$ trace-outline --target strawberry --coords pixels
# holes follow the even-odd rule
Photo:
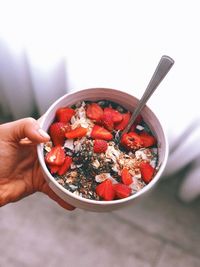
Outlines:
[[[48,166],[51,173],[52,174],[58,173],[56,172],[59,170],[59,166],[55,165],[50,165]]]
[[[67,155],[65,158],[64,162],[61,166],[58,171],[57,170],[58,175],[64,175],[68,170],[69,169],[72,162],[72,158],[71,157]]]
[[[76,128],[70,131],[65,133],[65,137],[69,139],[71,139],[80,138],[86,135],[87,133],[87,129],[82,127],[77,127],[79,128]]]
[[[103,199],[107,201],[113,200],[115,196],[115,192],[114,191],[112,182],[108,179],[107,179],[100,184],[96,186],[96,190],[95,190],[98,196],[99,196]]]
[[[137,133],[133,132],[128,132],[130,133],[124,134],[123,135],[121,139],[121,145],[127,149],[128,150],[135,150],[141,148],[143,145],[143,143],[140,137]]]
[[[154,136],[151,135],[146,132],[145,133],[144,131],[139,134],[139,135],[143,143],[144,148],[145,147],[149,147],[152,146],[156,144],[156,140]]]
[[[100,122],[103,114],[103,109],[96,103],[92,103],[87,105],[86,114],[88,118],[97,122]]]
[[[56,117],[57,121],[61,122],[66,123],[70,121],[72,116],[75,114],[75,110],[71,108],[67,107],[63,107],[59,108],[56,112]]]
[[[102,123],[105,128],[110,131],[112,131],[114,127],[114,123],[112,119],[112,114],[108,112],[106,113],[104,113],[102,117]]]
[[[124,184],[118,183],[116,184],[113,185],[113,186],[115,193],[116,197],[120,199],[125,198],[131,195],[132,190],[131,189],[131,188]]]
[[[112,109],[112,117],[114,124],[119,123],[122,121],[123,117],[121,113],[119,111]]]
[[[104,110],[104,112],[102,118],[102,123],[104,127],[110,131],[112,131],[114,127],[114,124],[118,123],[123,119],[122,114],[110,107],[106,107]]]
[[[127,168],[123,168],[122,172],[121,173],[121,177],[123,184],[128,185],[130,185],[133,181],[132,177],[129,172]]]
[[[91,138],[96,139],[108,140],[108,141],[113,139],[113,135],[106,129],[100,126],[96,125],[94,125],[94,126],[91,133]]]
[[[122,121],[123,116],[122,115],[120,112],[110,107],[106,107],[104,110],[104,114],[111,114],[113,123],[120,123],[118,122]]]
[[[122,118],[121,122],[117,123],[116,124],[114,128],[116,129],[114,130],[123,130],[127,125],[130,119],[131,115],[131,113],[129,112],[122,114]]]
[[[108,146],[107,142],[104,140],[103,140],[98,139],[94,140],[94,148],[93,148],[95,153],[102,153],[106,151]]]
[[[152,179],[154,174],[155,169],[147,162],[143,162],[145,161],[141,162],[139,167],[140,169],[143,181],[148,184]]]
[[[58,145],[62,145],[61,146],[64,144],[65,136],[65,132],[70,128],[69,124],[67,124],[60,122],[56,122],[52,124],[51,125],[49,129],[49,133],[53,142],[54,146]]]
[[[56,145],[58,146],[52,147],[51,151],[46,154],[45,159],[46,163],[49,165],[59,166],[63,164],[65,159],[65,155],[64,150],[60,145]]]

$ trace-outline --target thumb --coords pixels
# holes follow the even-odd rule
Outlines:
[[[47,142],[50,138],[48,134],[40,128],[39,124],[35,119],[31,118],[25,118],[19,120],[1,125],[0,124],[1,137],[2,135],[4,140],[5,139],[10,141],[19,142],[22,138],[27,138],[34,143],[36,143]]]

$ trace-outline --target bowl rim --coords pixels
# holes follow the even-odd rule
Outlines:
[[[149,190],[156,184],[164,170],[168,159],[169,149],[168,141],[166,135],[165,131],[159,120],[153,111],[146,105],[145,107],[156,119],[160,127],[163,137],[165,148],[163,159],[154,177],[149,184],[145,185],[141,190],[134,194],[122,199],[113,200],[109,201],[101,200],[94,200],[85,198],[81,196],[75,194],[71,192],[58,183],[49,171],[45,163],[43,152],[43,148],[44,144],[37,144],[37,153],[40,165],[41,165],[42,169],[53,184],[61,190],[65,194],[72,198],[76,199],[78,201],[83,202],[88,204],[104,206],[107,205],[113,205],[121,203],[128,202],[131,200],[135,199],[142,195]],[[134,98],[138,101],[138,98],[133,95],[126,92],[118,89],[99,87],[90,88],[75,90],[71,92],[67,93],[56,100],[47,110],[42,116],[40,122],[40,126],[43,130],[44,123],[46,118],[63,99],[72,95],[82,92],[82,93],[102,89],[112,92],[113,91],[121,93],[129,97]],[[48,179],[45,177],[46,181]]]

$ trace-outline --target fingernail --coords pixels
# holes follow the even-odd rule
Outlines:
[[[48,138],[49,140],[50,137],[44,130],[40,128],[41,129],[38,129],[39,134],[43,137],[47,139]]]

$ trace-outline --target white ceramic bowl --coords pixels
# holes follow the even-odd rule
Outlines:
[[[46,180],[53,191],[65,201],[74,206],[79,208],[97,212],[102,212],[109,211],[120,208],[128,204],[130,204],[143,195],[153,187],[158,181],[161,176],[166,165],[167,160],[168,156],[168,145],[165,133],[158,119],[154,113],[146,106],[142,111],[141,114],[153,133],[157,139],[158,143],[158,152],[159,158],[158,163],[159,169],[152,181],[141,190],[135,194],[123,199],[108,201],[99,201],[86,199],[76,195],[72,193],[59,184],[50,173],[46,165],[44,160],[43,149],[43,144],[38,145],[37,150],[39,160]],[[43,128],[46,132],[54,119],[56,110],[60,107],[66,106],[70,106],[80,101],[87,100],[95,101],[103,99],[107,99],[120,104],[128,110],[133,111],[138,101],[138,99],[131,95],[119,90],[114,89],[100,88],[93,88],[91,89],[86,89],[67,94],[60,98],[52,104],[43,117],[41,124],[42,130]]]

